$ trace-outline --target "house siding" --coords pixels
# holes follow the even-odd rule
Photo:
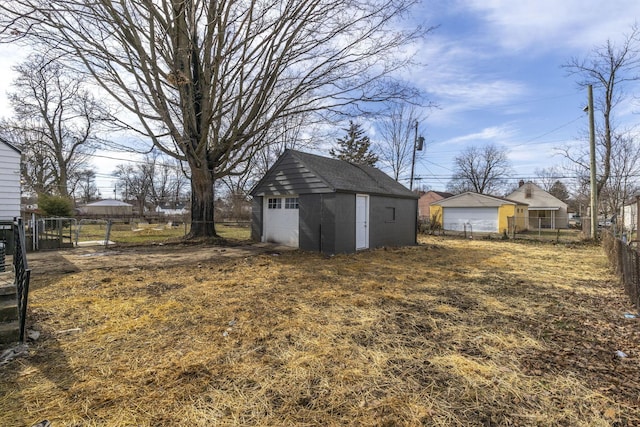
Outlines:
[[[547,222],[543,228],[550,228],[552,224],[555,228],[568,228],[568,217],[567,204],[531,182],[526,182],[513,192],[507,196],[508,199],[527,204],[527,208],[530,213],[527,218],[531,218],[531,225],[528,221],[525,229],[530,227],[534,229],[538,228],[537,221],[534,219],[539,217],[549,221],[553,218],[553,224]]]
[[[1,141],[0,142],[0,220],[11,220],[16,217],[20,217],[20,199],[21,195],[20,172],[20,166],[21,156],[19,152],[11,146]]]
[[[420,196],[418,203],[418,215],[421,219],[430,220],[431,218],[431,213],[430,204],[439,201],[452,196],[452,194],[446,193],[441,193],[433,191],[428,191]]]
[[[510,231],[508,222],[509,218],[514,217],[517,230],[521,231],[527,229],[528,218],[526,205],[515,205],[505,204],[500,207],[498,211],[498,228],[500,233],[507,231],[508,232]]]
[[[434,224],[436,224],[441,227],[443,227],[443,207],[439,205],[431,205],[430,208],[430,212],[431,218],[435,219],[434,220]]]

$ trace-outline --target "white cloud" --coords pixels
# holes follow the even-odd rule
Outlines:
[[[492,63],[491,54],[484,53],[473,45],[439,35],[433,35],[427,39],[420,48],[420,60],[427,64],[409,77],[411,81],[426,92],[429,100],[435,102],[440,107],[430,112],[430,121],[440,124],[450,124],[461,113],[487,109],[504,108],[511,104],[517,103],[530,92],[528,86],[520,81],[503,77],[500,68],[487,73],[482,64]]]
[[[443,146],[458,145],[471,142],[487,141],[498,144],[509,141],[513,138],[516,133],[514,129],[509,125],[502,126],[498,126],[488,127],[474,133],[458,136],[439,143]]]
[[[593,45],[602,43],[608,39],[616,40],[635,23],[640,14],[640,3],[635,0],[611,0],[606,2],[598,0],[546,0],[526,1],[500,0],[461,0],[459,6],[478,13],[486,25],[487,36],[492,38],[502,47],[511,50],[523,50],[542,51],[562,49],[564,47],[575,49],[590,49]]]
[[[8,100],[7,94],[11,89],[11,85],[17,76],[17,74],[10,68],[26,58],[27,51],[23,49],[19,49],[12,45],[0,44],[0,56],[2,60],[0,63],[0,117],[10,117],[13,113]]]

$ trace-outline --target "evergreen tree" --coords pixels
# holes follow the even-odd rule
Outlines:
[[[361,165],[374,166],[378,160],[377,155],[371,151],[371,142],[368,136],[366,136],[360,125],[350,120],[349,128],[344,130],[348,133],[345,137],[337,139],[338,147],[330,150],[330,155],[335,158],[357,164]]]
[[[551,187],[549,191],[550,194],[562,201],[566,203],[570,196],[570,195],[568,190],[564,183],[560,182],[562,181],[557,180]]]

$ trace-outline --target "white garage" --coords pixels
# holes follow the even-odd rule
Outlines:
[[[443,210],[443,222],[445,229],[454,230],[464,230],[482,232],[494,232],[498,231],[498,207],[445,207]]]
[[[430,204],[431,215],[437,215],[444,230],[494,233],[509,229],[510,223],[520,230],[525,229],[527,204],[499,197],[470,192],[461,194],[437,201]]]
[[[264,224],[262,241],[281,244],[287,246],[298,247],[299,243],[299,201],[298,197],[294,195],[288,196],[279,196],[265,197],[263,200]]]

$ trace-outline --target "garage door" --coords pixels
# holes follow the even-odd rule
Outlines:
[[[498,232],[498,207],[484,208],[461,208],[445,207],[443,210],[443,220],[444,228],[448,230],[464,230],[465,224],[469,224],[473,232]],[[467,225],[468,232],[470,227]]]
[[[264,197],[264,226],[263,241],[281,244],[287,246],[298,247],[299,243],[299,199],[293,195],[289,197]]]

